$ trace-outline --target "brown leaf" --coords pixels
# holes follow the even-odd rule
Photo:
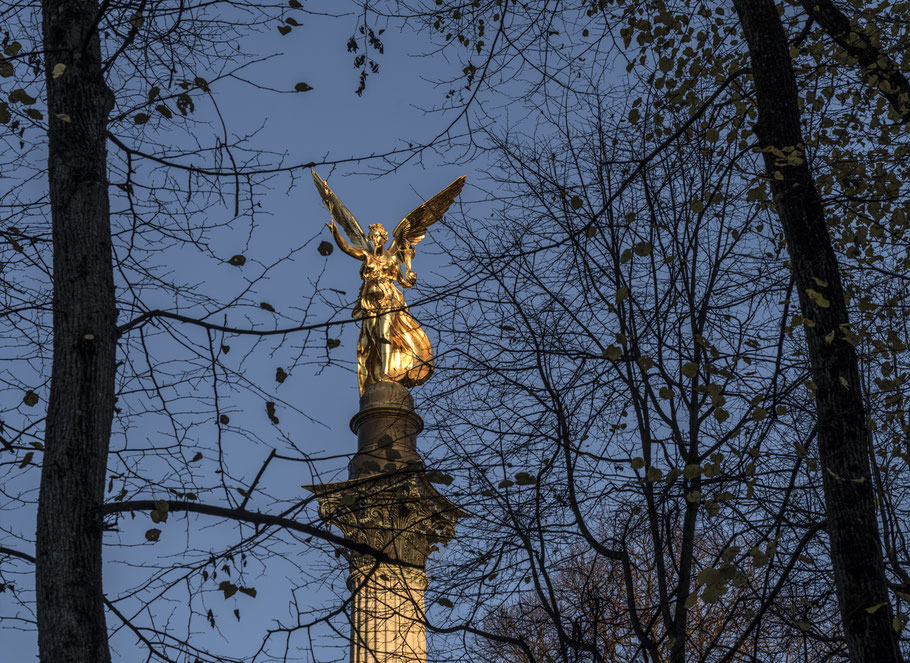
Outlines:
[[[219,590],[223,591],[225,599],[229,598],[235,594],[238,590],[238,587],[229,581],[222,581],[219,585]]]
[[[280,422],[275,413],[275,403],[269,400],[266,404],[266,410],[269,420],[276,425]]]

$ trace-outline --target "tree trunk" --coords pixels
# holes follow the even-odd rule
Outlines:
[[[884,663],[901,661],[887,588],[870,469],[871,435],[867,424],[856,351],[850,341],[849,320],[837,261],[827,229],[823,206],[805,158],[798,105],[798,92],[785,32],[773,0],[733,0],[750,52],[758,112],[756,132],[761,147],[780,150],[763,152],[775,203],[786,239],[803,317],[814,320],[815,326],[804,325],[817,408],[819,453],[835,583],[846,641],[853,663]]]
[[[116,321],[106,169],[106,127],[113,97],[104,82],[99,39],[95,28],[100,12],[95,0],[42,0],[47,95],[49,147],[48,169],[53,241],[53,360],[36,534],[36,591],[39,653],[42,663],[106,663],[110,661],[102,589],[102,521],[100,516],[113,411],[116,344]]]

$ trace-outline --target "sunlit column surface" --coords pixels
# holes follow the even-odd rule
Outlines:
[[[381,564],[352,571],[347,584],[353,595],[351,616],[352,622],[351,663],[421,663],[426,661],[426,639],[424,621],[424,592],[427,585],[427,576],[422,570]]]

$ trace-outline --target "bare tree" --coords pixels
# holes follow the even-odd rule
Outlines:
[[[726,156],[703,149],[710,142],[694,138],[652,162],[629,183],[626,177],[639,149],[631,131],[614,125],[601,98],[562,109],[525,138],[514,131],[495,145],[501,156],[494,195],[508,202],[494,212],[496,223],[484,233],[473,217],[458,231],[465,239],[461,264],[477,281],[436,324],[457,341],[436,408],[445,457],[468,461],[450,465],[449,474],[465,477],[465,500],[480,521],[458,539],[468,550],[452,577],[474,577],[476,584],[447,599],[464,608],[464,627],[480,618],[473,606],[483,603],[493,612],[483,626],[498,634],[520,634],[524,641],[490,644],[528,661],[545,654],[556,660],[737,660],[746,655],[785,656],[808,637],[786,610],[800,590],[819,598],[818,615],[829,612],[822,572],[807,561],[824,523],[820,513],[818,465],[805,459],[815,436],[805,412],[808,394],[800,388],[805,376],[792,335],[789,273],[761,258],[784,248],[764,209],[746,201],[751,184],[719,166]],[[617,601],[595,626],[565,582],[579,555],[601,600]],[[535,636],[519,628],[517,613],[544,629]],[[811,628],[828,638],[834,635],[817,620]]]

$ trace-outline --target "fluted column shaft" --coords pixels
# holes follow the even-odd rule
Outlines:
[[[380,564],[367,568],[354,570],[349,577],[348,586],[353,595],[352,612],[351,663],[426,663],[426,644],[424,608],[424,594],[427,584],[426,574],[419,569],[405,568]]]

